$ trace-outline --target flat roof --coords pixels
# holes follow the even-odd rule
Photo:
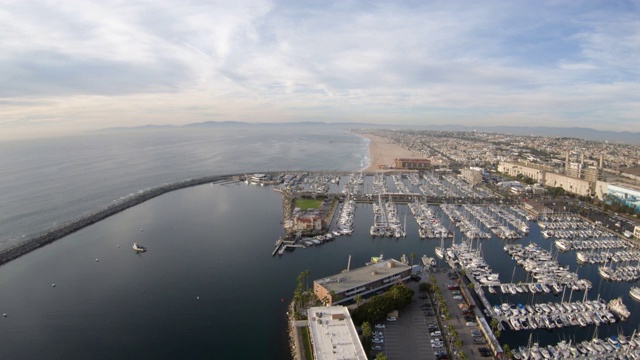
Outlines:
[[[308,309],[307,313],[309,321],[309,328],[315,354],[315,359],[319,360],[332,359],[355,359],[366,360],[367,356],[361,344],[354,324],[346,307],[340,306],[329,306],[327,307],[313,307]]]
[[[325,278],[314,281],[324,287],[329,291],[333,291],[338,294],[351,289],[368,284],[372,282],[402,273],[403,271],[410,270],[411,267],[401,262],[394,259],[388,259],[346,272],[341,273]]]

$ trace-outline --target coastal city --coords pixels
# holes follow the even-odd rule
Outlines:
[[[295,172],[245,175],[245,184],[268,186],[282,195],[284,236],[277,239],[272,256],[297,256],[295,252],[348,238],[364,229],[356,224],[362,216],[367,237],[400,241],[410,236],[427,242],[429,250],[393,258],[373,253],[369,262],[352,266],[350,259],[344,271],[314,279],[312,289],[303,290],[300,280],[288,312],[291,352],[295,359],[365,359],[369,358],[464,359],[483,357],[525,359],[640,359],[640,339],[633,324],[635,304],[640,301],[640,288],[633,285],[640,277],[640,227],[639,146],[575,140],[476,133],[375,130],[355,131],[370,140],[371,164],[366,170],[348,173]],[[591,334],[586,340],[575,339],[570,329],[584,329]],[[540,336],[538,330],[557,334],[553,336]],[[602,289],[611,284],[606,296]]]

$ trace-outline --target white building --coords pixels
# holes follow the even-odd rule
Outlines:
[[[347,359],[358,360],[366,360],[367,356],[361,343],[355,326],[346,307],[340,306],[328,306],[326,307],[313,307],[307,310],[309,325],[309,329],[314,359],[319,360]]]

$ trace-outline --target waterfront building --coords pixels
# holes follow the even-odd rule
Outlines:
[[[354,324],[346,307],[340,306],[330,306],[326,307],[312,307],[307,310],[310,336],[313,354],[313,359],[320,360],[345,359],[366,360],[367,356],[363,348]]]
[[[293,221],[293,227],[294,231],[318,231],[322,230],[322,219],[320,215],[308,214],[302,214],[294,216]]]
[[[472,185],[476,185],[482,181],[482,170],[480,170],[476,168],[470,168],[466,169],[462,169],[461,172],[461,178]]]
[[[431,162],[429,159],[413,158],[394,158],[394,165],[395,169],[416,169],[418,170],[427,169],[431,166]]]
[[[384,290],[399,282],[409,281],[411,274],[411,267],[401,262],[394,259],[380,260],[371,263],[363,267],[348,271],[343,272],[332,276],[314,281],[314,294],[322,301],[328,304],[337,304],[346,302],[352,300],[358,293],[362,296],[368,294]]]

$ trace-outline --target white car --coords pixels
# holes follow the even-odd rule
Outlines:
[[[381,337],[385,335],[381,332],[377,331],[373,331],[372,334],[375,337]]]
[[[385,327],[385,325],[383,324],[377,324],[376,323],[375,328],[380,329],[384,329]]]
[[[373,343],[378,344],[383,344],[384,342],[384,340],[382,339],[377,338],[373,338],[372,341]]]
[[[386,320],[391,322],[396,321],[397,321],[397,318],[392,316],[390,318],[389,316]]]
[[[430,347],[435,348],[441,348],[443,347],[443,343],[434,343],[430,345],[432,346]]]
[[[442,335],[440,331],[434,331],[436,332],[432,332],[429,334],[433,337],[440,336]]]
[[[374,345],[370,348],[374,351],[382,351],[382,347],[379,345]]]

